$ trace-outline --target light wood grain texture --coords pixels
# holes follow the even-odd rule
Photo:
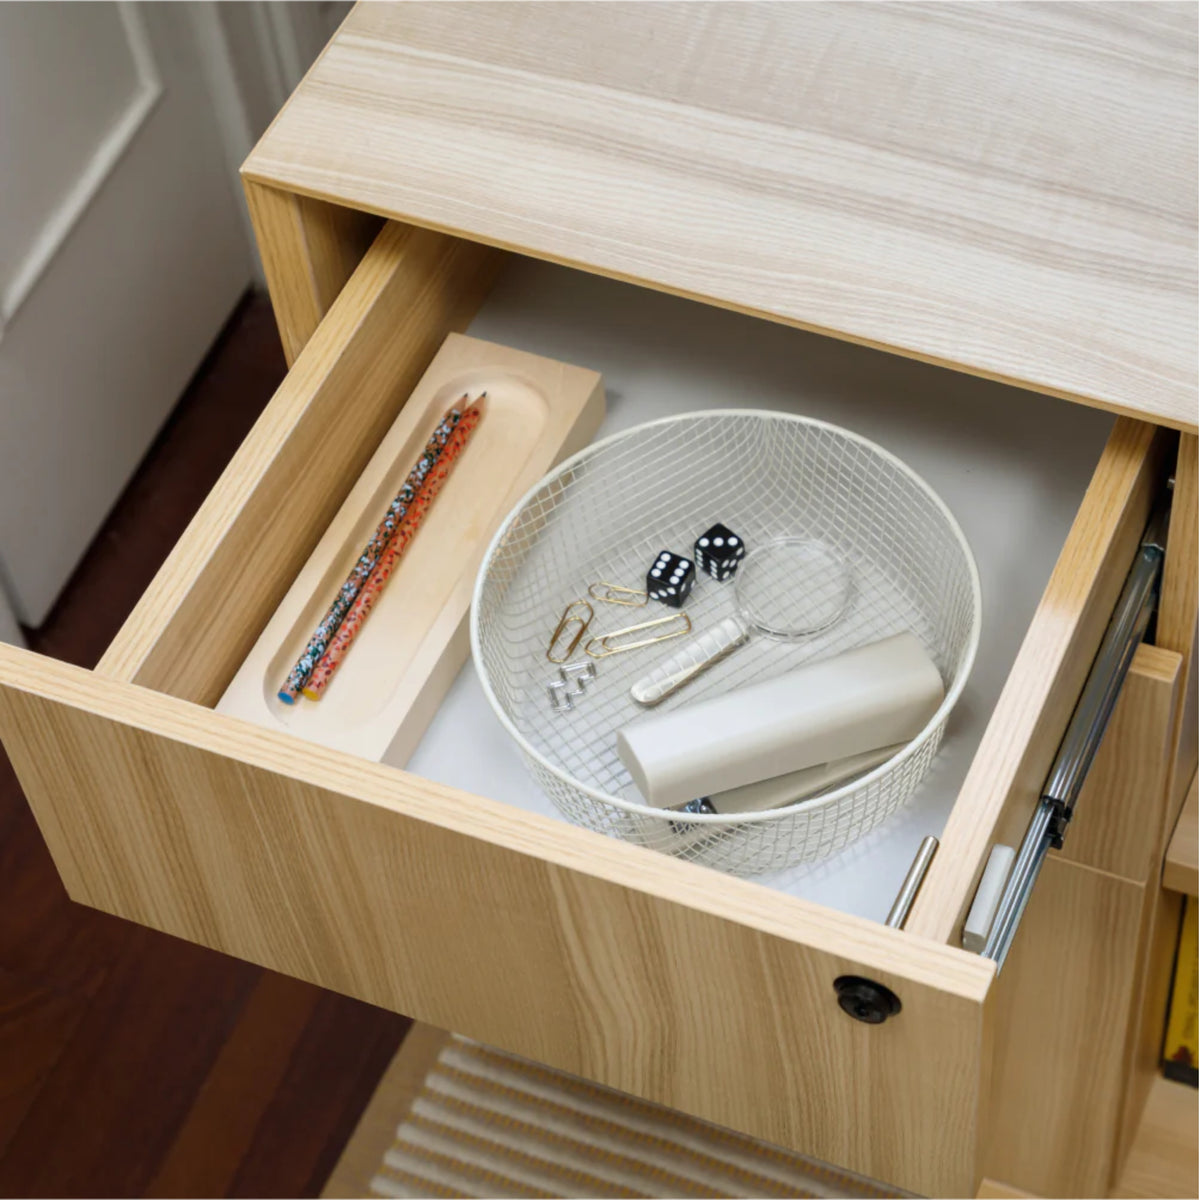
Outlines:
[[[1180,708],[1180,722],[1169,787],[1169,800],[1166,808],[1167,828],[1169,833],[1182,808],[1191,779],[1195,776],[1200,760],[1200,697],[1197,692],[1197,648],[1194,640],[1191,662],[1188,666],[1186,683],[1183,689],[1183,699]]]
[[[1182,437],[1178,448],[1167,555],[1156,633],[1157,642],[1182,654],[1181,691],[1171,743],[1160,827],[1152,863],[1165,865],[1168,845],[1183,801],[1186,786],[1196,773],[1196,585],[1197,563],[1196,530],[1197,482],[1195,438]],[[1118,1135],[1118,1164],[1123,1163],[1135,1136],[1147,1098],[1158,1077],[1164,1018],[1169,996],[1181,902],[1180,894],[1151,887],[1144,896],[1137,968],[1137,998],[1132,1011],[1123,1094],[1123,1109]]]
[[[373,215],[312,198],[281,191],[245,179],[244,190],[288,366],[293,364],[379,231],[381,219]]]
[[[1152,426],[1124,419],[1116,423],[941,838],[942,842],[906,927],[909,931],[940,942],[959,942],[962,924],[992,844],[1018,845],[1125,579],[1162,478],[1162,436]]]
[[[1198,592],[1200,588],[1196,570],[1200,491],[1197,456],[1198,438],[1194,435],[1181,435],[1175,463],[1173,500],[1156,637],[1156,644],[1176,651],[1187,658],[1190,654],[1196,634]]]
[[[810,328],[1046,392],[1188,428],[1196,427],[1196,17],[1185,5],[487,4],[359,4],[245,164],[253,180]]]
[[[388,225],[330,311],[98,666],[99,671],[211,705],[217,701],[449,331],[465,327],[489,288],[500,259],[496,252],[422,230]]]
[[[977,1194],[977,1200],[1022,1200],[1032,1194],[991,1179],[984,1179]]]
[[[1200,551],[1197,546],[1200,505],[1196,436],[1180,437],[1174,473],[1175,483],[1156,639],[1157,644],[1179,652],[1184,659],[1180,693],[1186,698],[1178,716],[1173,745],[1171,778],[1168,784],[1169,803],[1165,813],[1165,827],[1168,833],[1176,819],[1189,782],[1196,772],[1198,752],[1197,687],[1196,672],[1198,603],[1200,591]]]
[[[1170,745],[1178,702],[1179,655],[1146,645],[1139,648],[1060,853],[1051,861],[1104,869],[1038,881],[1035,897],[1046,885],[1059,904],[1039,900],[1027,910],[1017,939],[1043,948],[1018,960],[1015,950],[1001,977],[1001,1025],[1013,1035],[998,1064],[996,1142],[985,1169],[1042,1195],[1099,1195],[1122,1160],[1121,1134],[1129,1096],[1147,1084],[1155,1068],[1155,1052],[1144,1044],[1140,1005],[1157,1003],[1145,981],[1156,960],[1152,949]],[[1021,1095],[1040,1095],[1048,1106],[1065,1114],[1085,1103],[1089,1116],[1078,1133],[1066,1138],[1060,1160],[1054,1142],[1067,1134],[1063,1123],[1041,1133],[1039,1115],[1023,1120]],[[1082,924],[1075,919],[1083,906],[1091,915]],[[1048,1046],[1047,1038],[1062,1039],[1062,1045]],[[1035,1037],[1022,1035],[1037,1024]],[[1094,1087],[1098,1099],[1085,1099]],[[1030,1005],[1044,1005],[1040,1016]]]
[[[1200,806],[1197,794],[1197,776],[1193,775],[1184,805],[1181,811],[1164,860],[1162,882],[1164,887],[1196,897],[1198,893],[1198,837],[1200,833]]]
[[[324,1200],[356,1200],[369,1194],[371,1182],[395,1138],[398,1122],[408,1112],[424,1085],[428,1073],[452,1034],[417,1021],[411,1028],[379,1083],[321,1194]]]
[[[493,533],[518,499],[561,459],[583,448],[594,435],[604,414],[604,385],[598,373],[453,333],[447,338],[222,697],[218,710],[380,762],[403,763],[411,754],[469,652],[468,613],[476,574]],[[449,481],[361,631],[336,678],[320,701],[283,705],[275,693],[299,655],[448,406],[464,394],[473,399],[486,392],[486,413]]]
[[[1140,1200],[1186,1199],[1198,1196],[1198,1143],[1197,1132],[1200,1109],[1197,1090],[1159,1076],[1150,1090],[1142,1120],[1129,1157],[1112,1195]]]
[[[1118,1148],[1116,1163],[1119,1171],[1132,1145],[1148,1095],[1160,1073],[1162,1043],[1182,905],[1182,895],[1161,888],[1152,882],[1144,891],[1135,972],[1136,997],[1131,1010],[1129,1031],[1125,1040],[1125,1065],[1122,1087],[1122,1114],[1115,1141]]]
[[[1143,644],[1136,652],[1117,705],[1083,789],[1061,853],[1064,858],[1139,882],[1157,882],[1162,850],[1161,833],[1170,766],[1171,746],[1179,703],[1178,684],[1182,661],[1177,653]]]
[[[1041,1196],[1101,1196],[1107,1193],[1113,1172],[1114,1134],[1119,1118],[1126,1032],[1134,993],[1134,971],[1144,886],[1052,857],[1045,864],[996,987],[995,1061],[984,1170],[988,1176]]]
[[[676,860],[316,745],[298,753],[296,739],[160,694],[0,645],[0,733],[70,893],[80,901],[739,1130],[924,1194],[973,1194],[979,1182],[980,1095],[990,1050],[987,997],[995,969],[989,962]],[[832,981],[846,972],[876,979],[899,995],[904,1011],[879,1027],[852,1020],[836,1004]]]

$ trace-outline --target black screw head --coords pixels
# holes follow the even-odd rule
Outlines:
[[[833,981],[839,1005],[849,1016],[864,1023],[880,1024],[901,1011],[901,1001],[890,989],[873,981],[857,976],[842,976]]]

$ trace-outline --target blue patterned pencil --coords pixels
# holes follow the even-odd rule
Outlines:
[[[430,470],[436,462],[462,415],[462,410],[456,405],[450,409],[441,420],[355,565],[314,632],[307,646],[277,693],[280,700],[288,704],[294,704],[316,664],[324,654],[331,640],[397,529]],[[468,397],[464,394],[459,404],[465,404]]]

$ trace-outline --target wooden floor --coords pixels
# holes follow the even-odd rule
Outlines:
[[[317,1196],[408,1026],[406,1019],[73,904],[67,900],[12,771],[0,751],[0,1196]],[[32,648],[74,663],[93,665],[284,375],[285,368],[268,303],[254,296],[239,309],[41,630],[29,635]]]

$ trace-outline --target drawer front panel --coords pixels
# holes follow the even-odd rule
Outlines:
[[[316,746],[298,754],[296,741],[173,698],[0,646],[0,732],[73,898],[94,906],[836,1163],[926,1194],[974,1194],[991,963],[785,897],[771,896],[758,887]],[[832,981],[843,975],[866,976],[899,996],[903,1010],[880,1026],[855,1021],[838,1008]]]

